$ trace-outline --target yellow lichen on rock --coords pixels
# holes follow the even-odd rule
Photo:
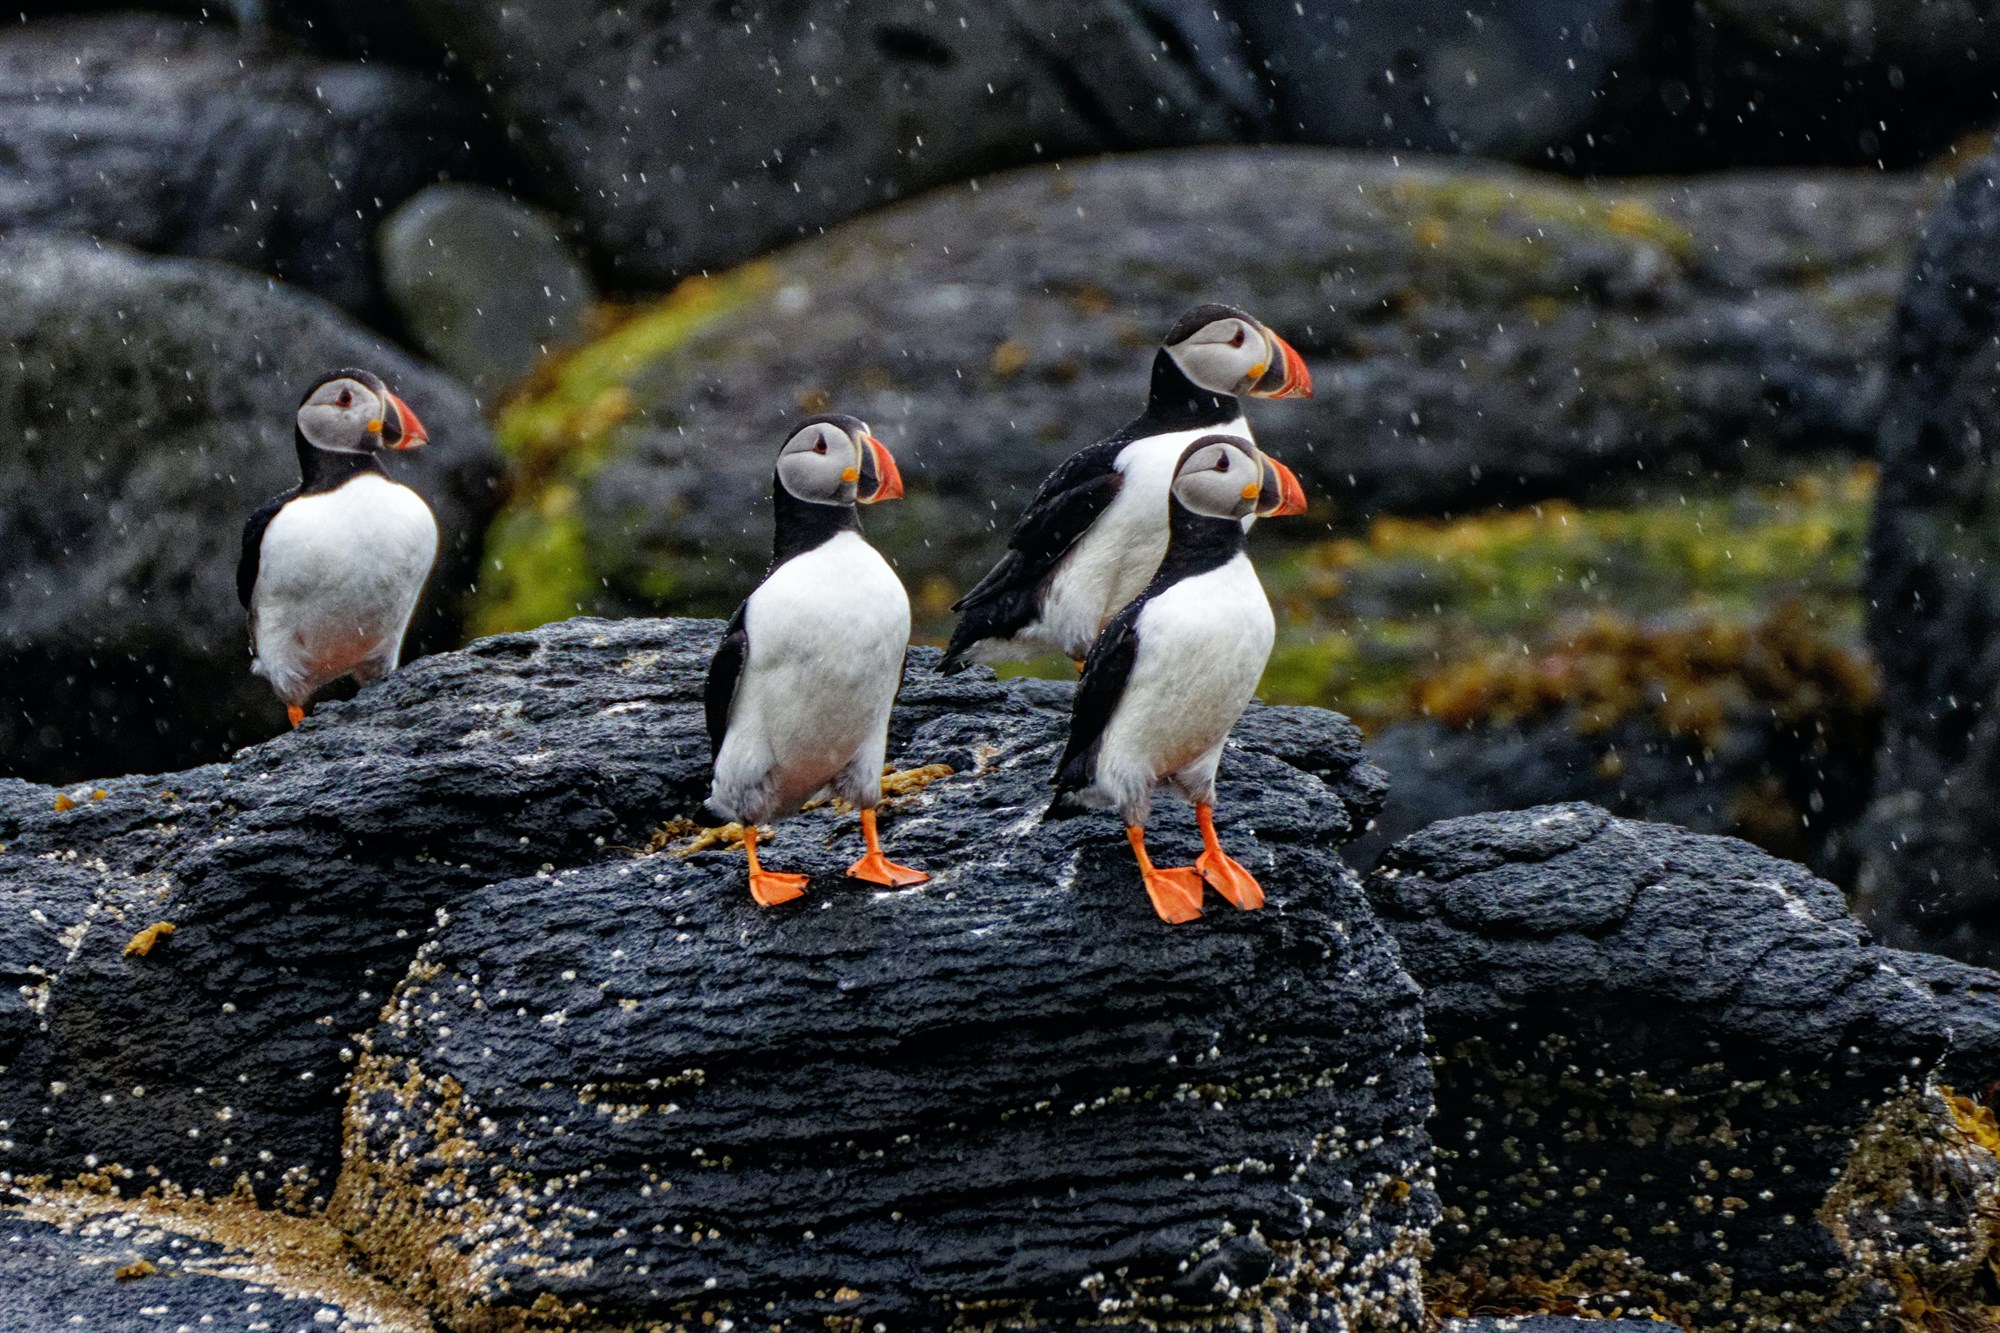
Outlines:
[[[148,926],[134,934],[123,948],[123,955],[129,957],[146,957],[159,942],[176,932],[176,924],[168,921],[161,921]]]

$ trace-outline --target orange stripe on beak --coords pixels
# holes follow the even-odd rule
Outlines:
[[[1266,475],[1262,500],[1258,512],[1261,517],[1281,517],[1298,515],[1306,511],[1307,501],[1301,483],[1290,469],[1275,459],[1265,455],[1262,460]]]
[[[387,392],[387,398],[396,415],[400,435],[391,447],[401,450],[416,448],[428,442],[428,434],[414,410],[399,396],[392,392]]]
[[[1303,359],[1291,345],[1274,333],[1268,334],[1279,355],[1281,365],[1274,365],[1251,391],[1254,396],[1266,398],[1292,398],[1313,396],[1310,373]]]
[[[894,459],[887,448],[874,436],[864,433],[861,437],[862,446],[867,450],[878,483],[872,494],[856,497],[863,503],[871,504],[902,497],[904,493],[903,482]]]

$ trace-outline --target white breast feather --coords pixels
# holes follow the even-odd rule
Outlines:
[[[1170,777],[1195,800],[1212,798],[1212,778],[1226,737],[1254,695],[1274,642],[1275,626],[1270,606],[1247,555],[1239,554],[1223,566],[1178,582],[1146,603],[1137,620],[1138,647],[1129,680],[1107,726],[1098,755],[1094,796],[1143,822],[1152,789]]]
[[[1165,554],[1168,539],[1169,491],[1176,465],[1189,444],[1208,435],[1221,433],[1250,438],[1247,423],[1240,417],[1227,425],[1168,433],[1136,441],[1120,453],[1116,465],[1123,478],[1118,494],[1059,564],[1044,595],[1037,620],[1024,629],[1016,639],[1041,651],[1058,651],[1082,659],[1108,620],[1145,589]]]
[[[749,598],[745,615],[748,649],[716,767],[711,805],[740,819],[762,822],[791,813],[814,794],[832,784],[837,794],[870,806],[877,800],[888,722],[909,638],[910,616],[907,593],[888,563],[856,533],[844,533],[778,567]]]
[[[251,603],[254,667],[288,703],[303,703],[316,689],[352,671],[376,674],[395,668],[406,629],[436,557],[439,533],[431,510],[415,492],[379,475],[367,472],[329,492],[300,496],[281,507],[264,531]]]

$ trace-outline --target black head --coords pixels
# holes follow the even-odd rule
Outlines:
[[[1301,357],[1290,345],[1254,317],[1234,307],[1212,303],[1195,307],[1179,317],[1163,341],[1162,351],[1192,384],[1213,394],[1275,398],[1311,396],[1310,376]]]
[[[1218,434],[1199,438],[1185,449],[1177,465],[1171,492],[1174,503],[1194,514],[1216,519],[1240,521],[1258,512],[1265,484],[1265,461],[1253,443],[1241,437]]]
[[[296,431],[303,446],[326,453],[371,455],[382,449],[405,450],[426,444],[428,436],[416,413],[374,373],[359,369],[340,369],[324,375],[309,388],[301,400],[296,416]]]
[[[859,418],[837,413],[810,417],[790,435],[779,456],[776,470],[778,487],[796,499],[810,503],[837,505],[871,504],[900,497],[904,493],[900,473],[888,450]]]

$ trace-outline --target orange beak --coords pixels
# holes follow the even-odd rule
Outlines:
[[[1260,517],[1274,517],[1293,516],[1306,512],[1307,500],[1301,484],[1290,468],[1265,454],[1262,458],[1264,477],[1262,489],[1263,498],[1258,510]]]
[[[404,450],[418,447],[428,442],[427,432],[414,410],[399,396],[389,391],[387,397],[396,417],[399,435],[390,445],[395,449]]]
[[[1270,340],[1278,354],[1264,375],[1250,391],[1253,396],[1266,398],[1312,397],[1311,377],[1305,363],[1297,351],[1283,339],[1267,330]]]
[[[904,493],[902,478],[893,457],[885,446],[874,436],[864,433],[861,437],[864,453],[860,493],[856,496],[859,502],[871,504],[902,497]],[[873,488],[868,489],[872,478]]]

